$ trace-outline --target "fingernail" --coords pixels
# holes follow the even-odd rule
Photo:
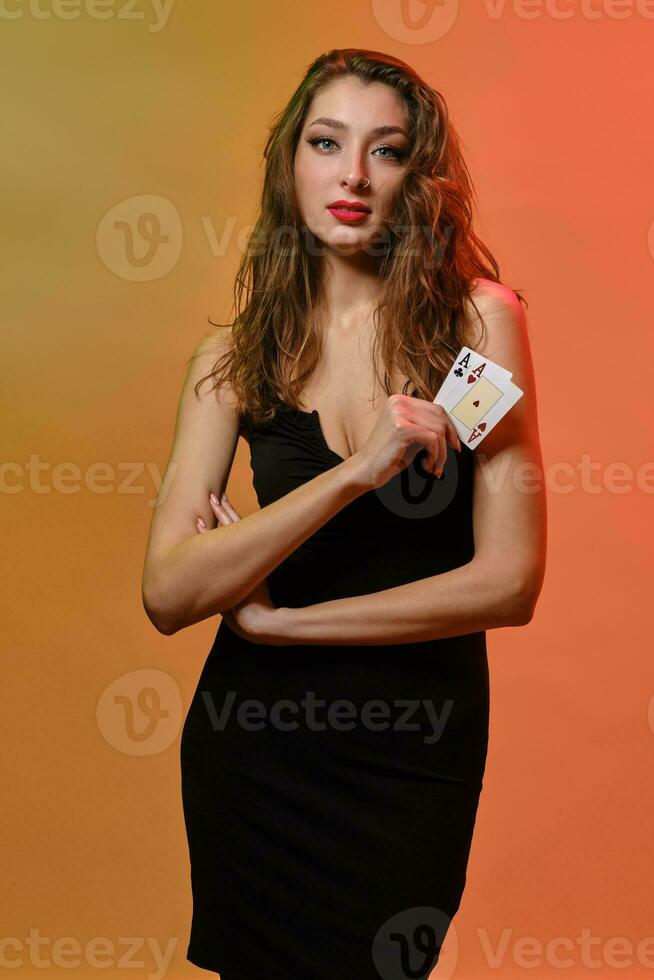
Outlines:
[[[210,494],[210,498],[213,502],[217,504],[218,502],[218,500],[216,496],[212,491]]]

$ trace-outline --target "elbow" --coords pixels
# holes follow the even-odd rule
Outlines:
[[[151,615],[146,608],[146,611],[149,618],[159,633],[166,636],[170,636],[176,633],[181,628],[177,623],[170,619],[159,615]]]
[[[178,613],[172,606],[159,592],[144,582],[142,586],[142,603],[147,616],[150,621],[160,634],[168,636],[172,635],[178,631],[182,625],[179,620]]]
[[[159,633],[166,636],[171,636],[183,629],[215,614],[223,615],[223,610],[231,608],[230,602],[221,603],[220,608],[202,613],[195,607],[190,607],[180,601],[179,595],[175,589],[164,590],[143,585],[142,590],[142,602],[147,616]]]
[[[525,599],[521,597],[519,597],[515,604],[514,611],[510,625],[515,626],[525,626],[532,620],[534,611],[534,606]]]
[[[540,582],[522,581],[510,591],[510,598],[507,604],[509,608],[508,625],[515,626],[526,626],[533,618],[541,586]]]

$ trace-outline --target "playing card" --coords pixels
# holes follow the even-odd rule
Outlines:
[[[468,348],[463,348],[456,363],[473,365],[473,370],[464,368],[461,375],[454,365],[454,379],[447,384],[448,378],[433,401],[443,406],[451,419],[461,440],[471,448],[475,448],[519,399],[525,393],[510,380],[512,374],[487,358],[483,359]]]
[[[503,368],[491,359],[483,357],[471,348],[464,346],[459,353],[435,398],[443,397],[453,386],[467,374],[473,374],[478,377],[488,368],[489,374],[492,369],[507,380],[511,379],[512,373]]]

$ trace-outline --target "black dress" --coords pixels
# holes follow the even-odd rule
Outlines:
[[[462,894],[487,753],[489,710],[489,681],[485,631],[406,644],[266,646],[243,640],[222,619],[186,717],[180,746],[182,796],[190,859],[193,913],[187,957],[195,965],[220,973],[222,980],[399,980],[428,977]],[[387,589],[461,566],[473,558],[472,501],[473,455],[464,445],[460,454],[450,448],[440,480],[421,469],[425,451],[383,487],[363,494],[340,511],[282,562],[267,579],[273,604],[296,607]],[[343,460],[324,440],[318,413],[282,407],[272,423],[248,426],[254,486],[262,508]]]

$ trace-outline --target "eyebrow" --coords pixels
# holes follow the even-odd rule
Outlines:
[[[389,125],[383,125],[372,129],[373,135],[382,135],[401,134],[409,138],[408,132],[403,128],[399,126]],[[344,130],[349,128],[344,122],[328,117],[319,117],[311,122],[309,126],[321,125],[330,127],[336,129]]]

